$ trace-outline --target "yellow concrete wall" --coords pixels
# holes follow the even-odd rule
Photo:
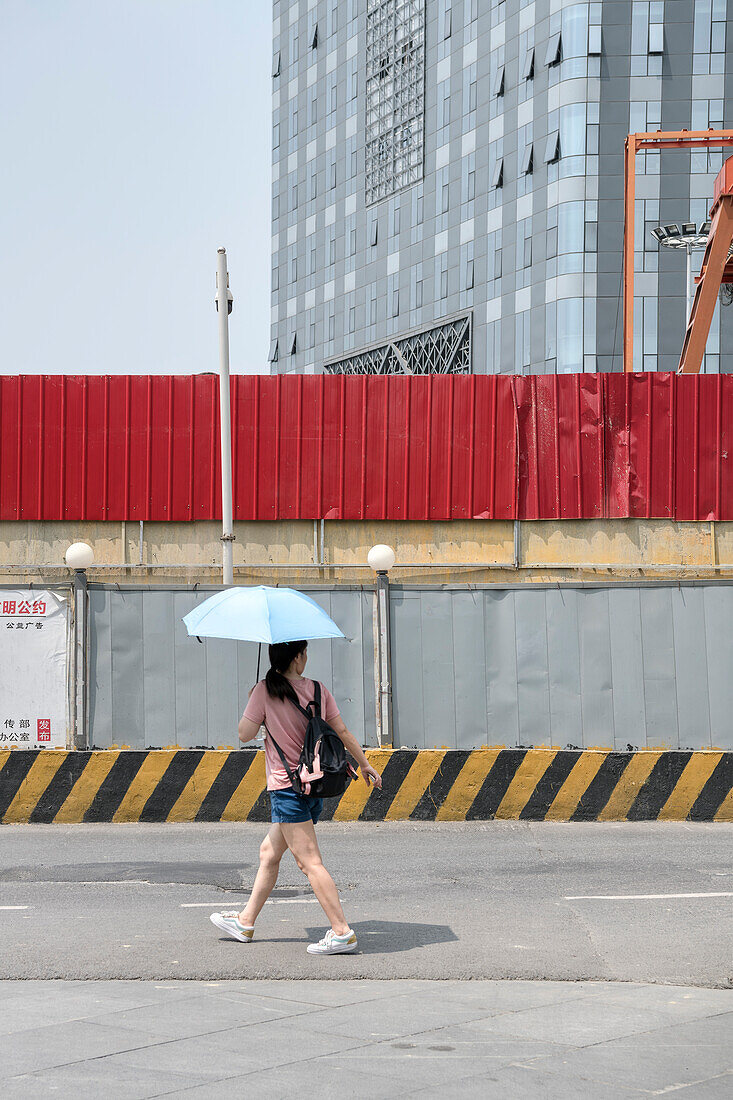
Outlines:
[[[501,521],[409,522],[376,523],[329,521],[324,524],[324,568],[314,568],[314,555],[320,554],[320,526],[311,521],[235,523],[234,559],[237,579],[267,583],[371,583],[374,575],[364,566],[370,546],[381,541],[393,545],[398,555],[393,580],[408,583],[495,583],[609,579],[707,577],[733,575],[733,523],[677,523],[663,520],[567,521],[521,522],[518,533],[518,564],[514,562],[515,524]],[[38,523],[12,521],[0,523],[0,579],[4,584],[51,581],[69,577],[62,558],[69,543],[83,539],[95,547],[96,565],[89,572],[90,579],[153,583],[218,583],[220,575],[220,526],[215,523],[146,523],[143,528],[142,567],[140,561],[140,528],[138,523]]]

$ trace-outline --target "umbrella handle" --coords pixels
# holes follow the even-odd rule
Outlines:
[[[260,675],[261,648],[261,643],[258,643],[258,657],[257,664],[256,683],[259,683]]]

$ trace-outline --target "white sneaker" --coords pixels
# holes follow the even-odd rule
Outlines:
[[[252,942],[254,931],[254,927],[248,927],[241,924],[236,911],[215,913],[210,915],[210,920],[220,929],[241,942]]]
[[[357,950],[357,938],[355,932],[350,929],[344,934],[340,936],[335,933],[333,929],[329,929],[324,938],[317,943],[309,944],[307,948],[307,952],[313,954],[325,954],[350,953]]]

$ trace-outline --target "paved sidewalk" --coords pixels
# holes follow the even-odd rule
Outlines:
[[[707,1100],[733,1096],[733,993],[725,990],[612,983],[571,982],[269,981],[212,982],[64,981],[0,981],[0,1090],[4,1097],[63,1097],[123,1100],[168,1096],[217,1100],[235,1095],[289,1098],[315,1088],[319,1098],[450,1097],[513,1100],[607,1100],[672,1093],[686,1100]]]

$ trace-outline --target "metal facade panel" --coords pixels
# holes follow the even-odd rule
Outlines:
[[[728,750],[733,749],[733,724],[731,720],[733,713],[733,645],[731,641],[731,625],[733,621],[733,589],[726,587],[705,586],[702,590],[706,632],[705,649],[708,688],[710,701],[710,717],[711,747]]]
[[[113,743],[134,748],[145,748],[145,686],[142,673],[142,650],[141,639],[143,596],[142,592],[127,591],[119,593],[120,599],[109,599],[112,666],[112,727]]]
[[[190,741],[179,741],[179,733],[175,724],[176,672],[174,649],[170,642],[176,632],[174,603],[172,599],[161,600],[155,591],[143,593],[143,607],[140,639],[142,670],[140,689],[144,692],[146,746],[164,746],[177,743],[189,745]]]
[[[623,587],[614,590],[609,602],[609,626],[611,646],[611,668],[613,683],[613,707],[615,736],[612,745],[616,751],[627,751],[629,745],[642,749],[647,748],[647,733],[641,608],[640,603],[641,589],[637,587]]]
[[[424,701],[423,658],[423,645],[431,646],[433,639],[422,633],[422,594],[418,591],[393,591],[391,595],[392,669],[392,685],[394,740],[395,745],[422,748],[427,746],[430,736],[425,726],[430,717],[426,714]]]
[[[109,591],[101,589],[90,589],[89,594],[89,664],[88,681],[89,743],[91,747],[107,748],[114,743],[113,728],[112,650],[111,616],[109,606]]]
[[[583,743],[583,732],[578,623],[578,592],[573,588],[560,587],[545,590],[545,606],[547,629],[550,725],[551,735],[548,742],[554,746],[574,745],[580,748]]]
[[[583,711],[583,726],[584,748],[614,744],[615,729],[612,700],[612,676],[609,613],[609,591],[601,589],[584,589],[578,600],[578,614],[580,645],[581,694]]]
[[[514,745],[521,743],[520,725],[517,692],[517,669],[515,611],[514,591],[489,590],[484,593],[484,616],[487,692],[488,743]]]
[[[677,720],[679,735],[679,748],[683,750],[693,747],[711,747],[710,716],[710,696],[708,678],[704,589],[673,588],[671,593],[673,613],[675,668],[675,685],[677,704]],[[719,595],[723,595],[723,590],[719,588]]]
[[[427,734],[431,729],[433,741],[440,747],[456,748],[456,726],[453,617],[452,612],[453,592],[437,590],[425,590],[421,596],[421,617],[420,628],[421,636],[429,637],[433,643],[428,647],[423,647],[422,674],[425,728],[419,731],[422,747],[427,747]]]
[[[484,602],[482,592],[470,590],[452,590],[453,634],[453,679],[455,695],[455,748],[462,749],[488,744],[487,685],[484,627]]]
[[[678,749],[679,745],[675,667],[674,634],[672,608],[672,588],[644,588],[640,592],[640,605],[642,626],[644,686],[647,738],[647,747]]]
[[[520,729],[532,744],[550,744],[551,734],[547,624],[547,613],[544,590],[540,599],[532,599],[533,592],[515,590],[514,595],[516,642],[517,696]]]

